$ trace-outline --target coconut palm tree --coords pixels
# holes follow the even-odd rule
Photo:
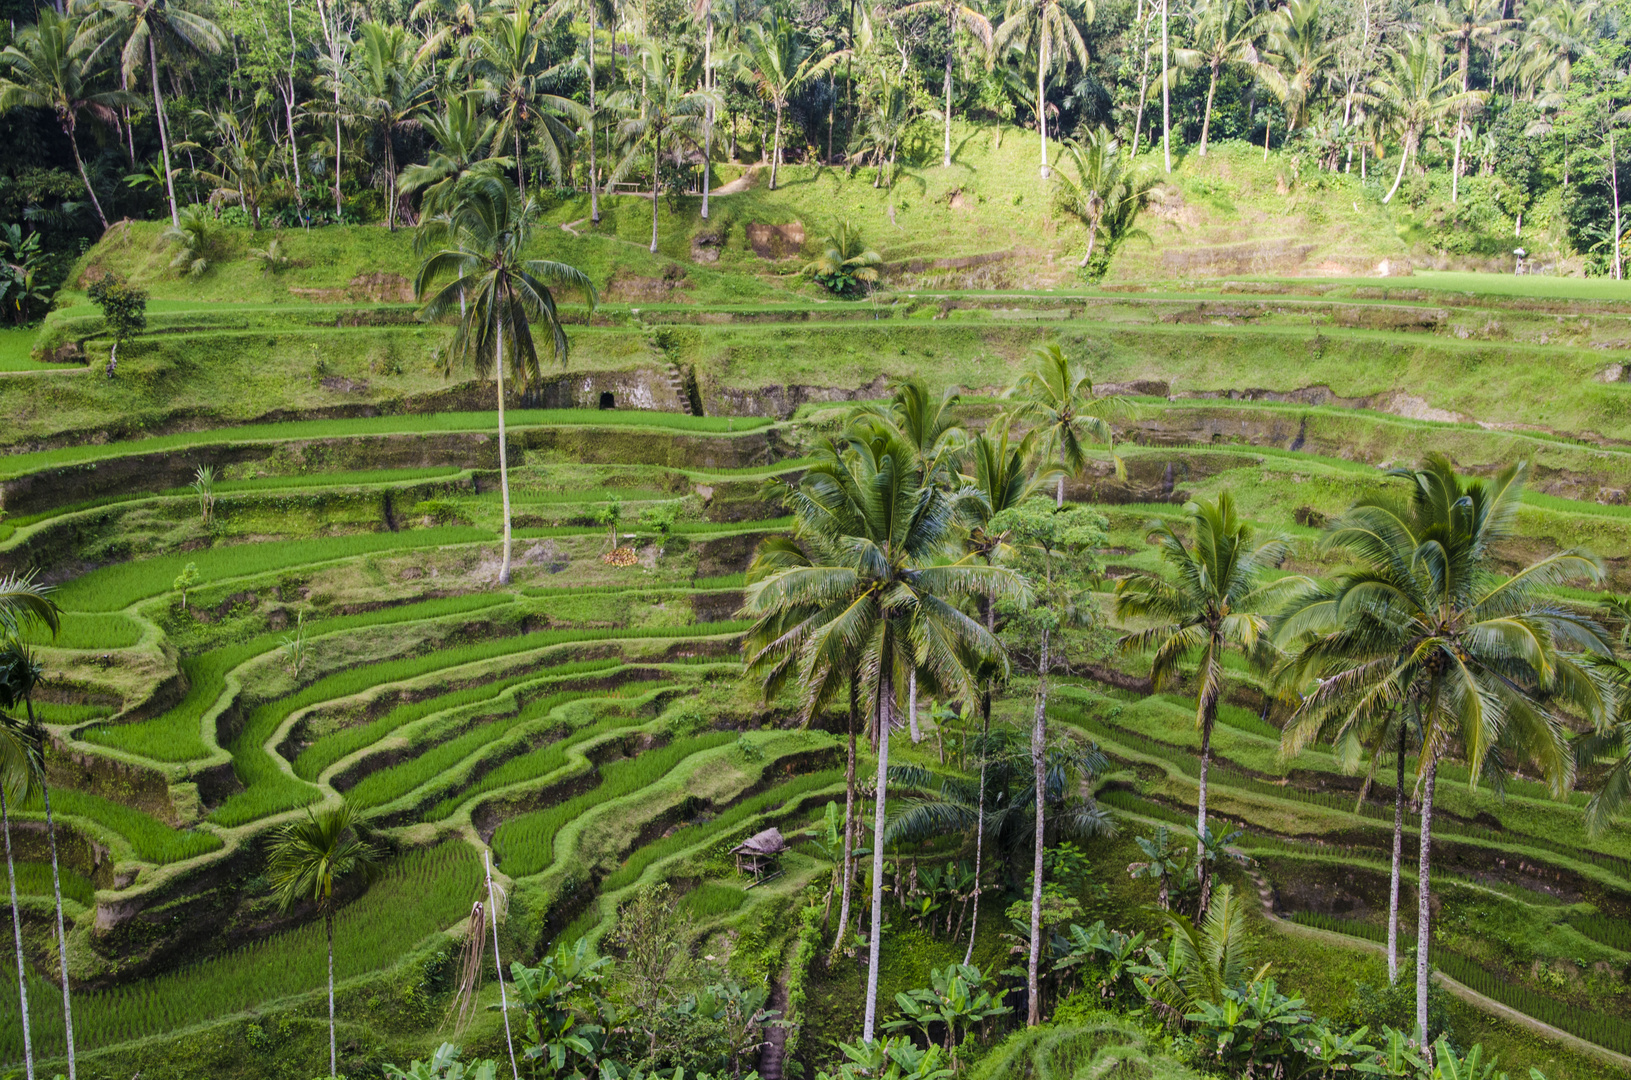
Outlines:
[[[879,280],[882,257],[868,246],[859,229],[846,219],[840,223],[834,232],[823,238],[821,254],[803,267],[800,272],[811,275],[835,293],[846,295],[856,290],[857,286],[874,284]]]
[[[1138,214],[1158,180],[1150,171],[1120,153],[1121,146],[1105,126],[1101,125],[1081,141],[1066,141],[1065,160],[1071,169],[1059,173],[1056,178],[1060,201],[1065,209],[1082,221],[1088,232],[1087,249],[1078,266],[1089,267],[1097,238],[1104,235],[1107,255],[1132,232]]]
[[[1038,450],[1048,458],[1057,459],[1064,468],[1057,478],[1056,505],[1062,508],[1065,477],[1079,476],[1087,465],[1083,437],[1105,442],[1119,476],[1125,476],[1125,466],[1113,451],[1113,432],[1106,417],[1130,412],[1130,406],[1123,397],[1097,394],[1086,368],[1071,362],[1057,343],[1040,347],[1032,352],[1033,365],[1008,393],[1021,399],[1014,413],[1015,419],[1030,423],[1040,433]]]
[[[867,97],[863,120],[854,133],[848,153],[851,160],[850,171],[870,152],[875,165],[873,187],[892,188],[900,140],[913,121],[910,93],[891,73],[887,73]]]
[[[598,117],[596,53],[597,39],[597,16],[603,24],[616,16],[611,0],[557,0],[546,12],[546,18],[553,19],[563,14],[582,11],[587,21],[584,58],[587,77],[587,107],[584,118],[588,136],[589,162],[589,187],[591,199],[591,222],[597,226],[601,220],[596,143],[596,121]]]
[[[92,85],[101,73],[94,69],[83,51],[75,48],[78,26],[72,19],[47,6],[38,8],[36,22],[19,30],[13,42],[0,53],[0,66],[8,74],[0,83],[0,110],[31,106],[52,112],[70,145],[79,175],[102,228],[107,229],[108,221],[87,172],[77,144],[77,124],[82,114],[108,125],[116,122],[119,108],[135,103],[135,97],[122,90],[95,90]]]
[[[1180,66],[1205,67],[1210,75],[1203,113],[1203,122],[1199,153],[1203,158],[1208,154],[1210,122],[1217,85],[1224,66],[1230,64],[1253,66],[1259,61],[1256,43],[1264,31],[1264,19],[1253,12],[1248,0],[1204,0],[1198,5],[1193,31],[1196,48],[1175,50]]]
[[[178,52],[187,50],[212,54],[219,52],[227,40],[219,28],[207,18],[188,10],[179,0],[92,0],[73,47],[85,55],[84,64],[92,65],[103,49],[119,41],[122,75],[126,85],[145,62],[152,91],[172,226],[179,225],[170,154],[169,130],[161,87],[159,57],[161,50]]]
[[[771,159],[770,190],[776,189],[781,153],[781,135],[783,114],[789,99],[804,83],[824,73],[835,61],[838,54],[828,52],[826,43],[811,45],[800,30],[786,19],[777,15],[768,26],[753,26],[749,43],[749,65],[761,95],[772,103],[775,113],[775,126]]]
[[[344,73],[347,107],[353,120],[373,130],[380,141],[384,165],[387,229],[395,230],[399,200],[395,142],[399,133],[419,126],[418,110],[431,92],[433,81],[416,56],[415,43],[404,26],[370,21],[359,26],[351,62]]]
[[[1373,91],[1390,109],[1401,143],[1400,161],[1394,183],[1382,201],[1387,204],[1398,191],[1407,163],[1418,149],[1423,133],[1432,125],[1463,108],[1468,102],[1481,101],[1486,95],[1481,91],[1463,91],[1459,89],[1460,77],[1455,71],[1445,71],[1443,49],[1439,42],[1425,36],[1406,34],[1402,46],[1387,53],[1387,67],[1373,82]]]
[[[541,41],[530,0],[525,0],[514,7],[488,15],[473,43],[473,63],[483,98],[495,107],[499,121],[492,146],[494,153],[507,134],[512,141],[518,189],[526,192],[522,131],[529,121],[536,121],[542,137],[535,142],[558,185],[563,174],[563,164],[575,142],[575,135],[560,119],[564,116],[580,124],[586,123],[585,109],[569,99],[541,91],[546,75],[539,62]]]
[[[297,819],[280,828],[273,839],[270,857],[271,882],[281,910],[287,912],[298,903],[314,902],[324,919],[328,956],[328,1011],[330,1035],[330,1077],[338,1076],[335,1029],[334,962],[334,893],[337,883],[358,873],[371,881],[378,873],[383,855],[363,831],[360,820],[348,802],[342,800],[337,806],[318,813],[308,808],[305,819]]]
[[[649,162],[652,176],[652,233],[649,249],[655,255],[659,247],[659,199],[661,188],[661,167],[665,150],[678,153],[688,146],[699,150],[704,142],[709,104],[719,100],[714,92],[686,87],[679,65],[672,64],[665,50],[654,43],[641,51],[639,62],[643,90],[622,92],[607,101],[608,108],[626,114],[617,131],[625,154],[611,174],[611,182],[616,183],[641,164]]]
[[[1463,94],[1471,90],[1471,62],[1474,43],[1487,44],[1497,42],[1516,21],[1505,17],[1506,6],[1503,0],[1444,0],[1433,9],[1435,28],[1441,37],[1453,45],[1457,53],[1460,88]],[[1466,130],[1466,115],[1468,106],[1465,102],[1458,108],[1452,174],[1452,203],[1458,201],[1458,188],[1461,169],[1463,136]]]
[[[1077,20],[1091,23],[1096,15],[1093,0],[1008,0],[1003,21],[995,32],[993,44],[995,50],[1002,51],[1012,48],[1034,56],[1037,65],[1036,112],[1041,152],[1040,176],[1045,180],[1051,175],[1048,159],[1046,116],[1046,81],[1055,69],[1067,66],[1072,56],[1084,70],[1088,63],[1088,50]]]
[[[926,480],[916,465],[917,451],[897,434],[881,426],[859,430],[843,443],[831,443],[786,497],[795,519],[793,536],[762,542],[755,561],[759,576],[749,585],[742,611],[755,622],[743,641],[747,670],[770,694],[795,679],[805,716],[818,712],[848,679],[857,679],[867,709],[878,760],[874,831],[869,970],[862,1039],[872,1042],[877,1018],[877,992],[883,917],[883,865],[890,734],[897,711],[897,695],[914,671],[937,697],[971,700],[977,691],[975,669],[980,662],[1001,663],[1004,651],[991,633],[959,607],[963,600],[1025,594],[1025,582],[1006,568],[981,565],[967,554],[954,560],[953,498]]]
[[[425,222],[416,243],[422,248],[442,244],[424,259],[415,280],[416,295],[425,303],[420,317],[435,321],[459,311],[460,321],[443,367],[449,375],[456,360],[472,367],[479,377],[495,371],[497,384],[498,442],[504,523],[500,585],[510,582],[512,536],[504,410],[505,372],[522,386],[540,376],[531,324],[541,321],[550,331],[553,356],[565,367],[570,347],[550,286],[582,288],[592,311],[596,301],[596,291],[586,275],[568,264],[528,258],[524,255],[537,215],[536,205],[503,177],[478,175],[466,177],[453,191],[451,211]]]
[[[1150,536],[1174,574],[1172,581],[1151,571],[1137,571],[1117,583],[1116,612],[1118,619],[1154,620],[1157,625],[1124,635],[1117,644],[1122,653],[1151,653],[1151,688],[1157,692],[1179,676],[1181,663],[1194,658],[1198,725],[1201,737],[1196,833],[1203,837],[1207,828],[1207,788],[1212,735],[1222,694],[1224,653],[1233,651],[1259,660],[1271,652],[1266,614],[1291,592],[1308,584],[1301,576],[1266,581],[1266,572],[1280,563],[1289,551],[1286,541],[1276,536],[1259,537],[1253,526],[1238,516],[1232,496],[1225,490],[1215,502],[1195,502],[1184,507],[1194,536],[1188,545],[1169,522],[1152,522]],[[1207,908],[1210,886],[1202,848],[1196,848],[1201,909]]]
[[[21,931],[21,923],[10,831],[10,806],[26,800],[37,790],[43,771],[38,755],[38,745],[13,724],[0,723],[0,831],[4,837],[13,927],[26,1072],[28,1080],[34,1080],[34,1064],[29,1015],[25,959]],[[60,625],[60,611],[50,597],[50,588],[36,583],[32,574],[0,576],[0,637],[14,641],[25,627],[37,624],[56,634]],[[60,913],[60,887],[58,909]]]
[[[960,0],[917,0],[889,13],[888,18],[897,19],[928,12],[937,13],[945,20],[948,40],[944,64],[943,95],[944,99],[943,118],[944,127],[943,166],[948,168],[952,163],[951,140],[953,72],[959,33],[965,29],[975,37],[989,58],[994,45],[994,31],[990,20],[975,7]]]
[[[34,692],[43,676],[43,671],[31,649],[14,634],[0,639],[0,708],[15,711],[20,704],[24,709],[26,720],[0,713],[0,727],[8,728],[8,736],[22,742],[30,765],[36,774],[33,786],[42,797],[51,865],[69,1080],[76,1080],[77,1069],[66,936],[54,815],[45,765],[45,755],[50,736],[36,718],[33,706]]]
[[[1322,25],[1323,0],[1286,0],[1267,20],[1268,35],[1262,60],[1254,66],[1258,76],[1285,107],[1289,128],[1295,132],[1307,122],[1310,101],[1319,90],[1332,57],[1332,41]]]
[[[421,194],[420,211],[422,217],[433,217],[450,211],[452,194],[463,177],[475,174],[491,175],[508,166],[513,159],[489,156],[493,142],[503,139],[498,120],[482,115],[476,104],[466,95],[449,96],[442,113],[421,113],[421,126],[434,144],[426,162],[407,165],[399,179],[399,191],[406,196]]]
[[[1295,653],[1298,670],[1312,675],[1335,670],[1308,695],[1285,734],[1284,748],[1294,753],[1322,732],[1361,731],[1388,710],[1403,710],[1420,729],[1417,1008],[1418,1036],[1427,1037],[1432,822],[1438,762],[1452,751],[1464,757],[1475,784],[1492,760],[1531,762],[1560,796],[1574,773],[1562,707],[1605,727],[1615,716],[1615,690],[1592,657],[1611,655],[1612,642],[1596,620],[1543,598],[1540,590],[1559,582],[1600,577],[1597,560],[1579,551],[1560,552],[1508,576],[1496,562],[1493,547],[1512,535],[1528,466],[1521,461],[1488,480],[1462,480],[1446,457],[1432,454],[1419,469],[1393,471],[1411,485],[1407,508],[1379,501],[1362,502],[1328,525],[1326,544],[1357,564],[1328,585],[1296,596],[1278,626],[1292,640],[1306,638]]]

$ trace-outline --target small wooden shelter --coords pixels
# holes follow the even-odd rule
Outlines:
[[[760,884],[781,874],[780,857],[789,847],[778,828],[772,827],[754,835],[732,849],[738,873],[751,873],[755,879],[754,884]]]

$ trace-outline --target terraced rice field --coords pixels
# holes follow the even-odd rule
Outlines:
[[[669,370],[693,380],[706,415],[612,409],[512,409],[508,415],[516,530],[514,580],[500,586],[494,414],[474,409],[223,425],[147,436],[125,427],[0,457],[0,561],[42,569],[66,612],[61,636],[38,642],[52,679],[40,709],[58,744],[54,811],[69,835],[66,899],[85,950],[74,1025],[91,1060],[124,1064],[141,1036],[223,1031],[312,1008],[322,981],[317,922],[276,913],[259,870],[269,830],[344,795],[392,850],[385,876],[343,901],[337,933],[342,1022],[372,1033],[405,985],[445,969],[454,931],[485,891],[480,856],[489,851],[513,912],[504,946],[532,957],[554,940],[607,933],[619,899],[651,881],[675,882],[703,934],[748,933],[830,868],[800,850],[783,881],[748,891],[725,857],[731,844],[768,825],[799,829],[843,792],[841,741],[759,701],[740,679],[737,609],[755,542],[788,525],[764,482],[796,474],[851,397],[881,394],[884,376],[921,372],[993,394],[1011,380],[1016,358],[1046,335],[1089,357],[1134,407],[1123,425],[1125,481],[1100,459],[1066,493],[1102,507],[1112,524],[1109,576],[1156,565],[1142,528],[1192,496],[1234,490],[1249,516],[1296,539],[1295,570],[1330,570],[1313,541],[1320,521],[1388,483],[1379,468],[1439,447],[1475,470],[1524,453],[1542,466],[1521,518],[1533,552],[1587,544],[1606,557],[1610,587],[1631,588],[1631,464],[1621,385],[1596,381],[1624,317],[1600,305],[1544,344],[1548,297],[1389,295],[1353,281],[1286,291],[1263,303],[1213,288],[1078,295],[922,293],[867,307],[808,303],[608,306],[575,360],[583,393],[669,392]],[[1441,784],[1450,975],[1587,1040],[1621,1052],[1631,1013],[1623,995],[1587,995],[1591,973],[1631,965],[1631,946],[1613,928],[1631,916],[1631,839],[1583,835],[1579,794],[1560,800],[1519,778],[1497,795]],[[1282,911],[1362,940],[1377,932],[1392,809],[1318,748],[1292,763],[1278,759],[1278,709],[1254,673],[1235,666],[1210,797],[1217,814],[1252,827],[1246,843]],[[1131,830],[1186,820],[1195,799],[1192,704],[1131,688],[1144,672],[1127,662],[1061,690],[1054,715],[1117,762],[1099,793]],[[1517,349],[1545,358],[1547,383],[1491,404],[1478,368]],[[285,312],[227,312],[213,334],[286,342]],[[191,310],[158,311],[154,354],[180,357]],[[33,920],[46,911],[39,850],[25,846],[21,885]],[[51,985],[35,976],[36,1038],[58,1040]],[[1528,957],[1498,950],[1497,923],[1540,942]],[[218,469],[209,515],[188,483],[205,463]],[[1565,958],[1587,975],[1559,990],[1541,974]],[[1431,386],[1422,410],[1389,397],[1403,385]],[[998,703],[999,714],[1029,707],[1023,680]],[[998,409],[989,395],[964,406],[972,426]],[[637,552],[631,567],[601,561],[614,541]],[[1486,326],[1498,310],[1505,328],[1461,338],[1458,325]],[[21,1053],[10,1028],[0,1031],[0,1062]],[[678,506],[671,532],[641,514]],[[1267,358],[1247,374],[1234,361],[1247,352]]]

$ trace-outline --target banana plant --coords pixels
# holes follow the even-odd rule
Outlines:
[[[389,1064],[384,1065],[383,1071],[388,1080],[497,1080],[497,1063],[493,1060],[480,1060],[467,1063],[459,1060],[461,1048],[451,1043],[443,1042],[429,1060],[415,1060],[405,1069]]]

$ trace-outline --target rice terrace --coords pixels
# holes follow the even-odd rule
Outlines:
[[[1631,324],[1620,164],[1631,165],[1631,4],[1624,0],[456,0],[9,0],[0,36],[0,473],[0,794],[7,872],[0,1076],[10,1080],[1042,1080],[1395,1077],[1416,1080],[1601,1080],[1631,1076]]]

